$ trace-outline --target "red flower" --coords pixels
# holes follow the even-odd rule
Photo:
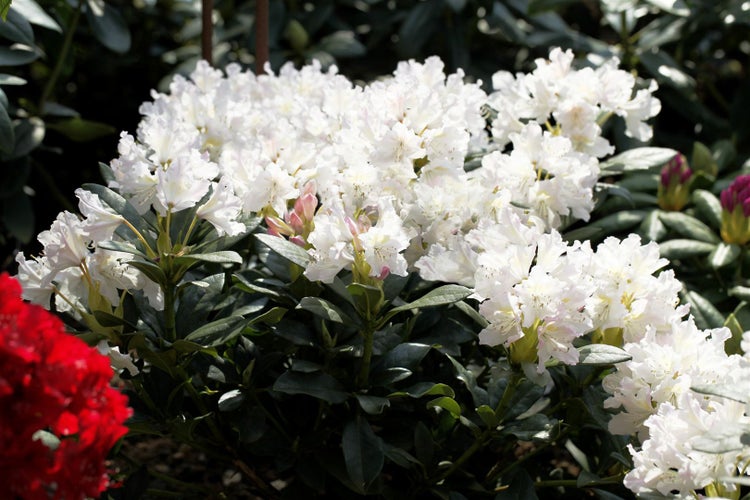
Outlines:
[[[109,385],[113,374],[107,357],[65,331],[63,323],[55,316],[40,307],[23,302],[19,283],[3,273],[0,277],[0,409],[0,478],[0,498],[47,499],[79,499],[98,496],[110,484],[105,460],[111,448],[128,430],[123,424],[131,414],[126,397]]]

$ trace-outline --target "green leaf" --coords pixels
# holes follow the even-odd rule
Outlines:
[[[692,193],[692,200],[695,205],[697,213],[703,217],[708,222],[710,226],[717,230],[721,228],[721,216],[722,210],[720,201],[714,194],[706,190],[698,189]]]
[[[742,377],[730,383],[704,384],[699,384],[691,387],[691,389],[702,394],[707,394],[721,397],[744,403],[750,402],[750,381],[747,377]]]
[[[10,9],[4,22],[0,22],[0,36],[17,43],[28,46],[33,46],[35,42],[34,38],[34,34],[30,24],[27,19],[18,13],[16,9]]]
[[[20,158],[27,155],[41,144],[45,135],[45,123],[40,119],[36,117],[18,120],[14,123],[15,144],[12,152],[7,159],[13,159]]]
[[[476,408],[477,413],[484,423],[489,429],[495,429],[500,423],[493,409],[487,405],[482,405]]]
[[[676,155],[677,151],[668,148],[650,147],[642,147],[628,150],[612,157],[600,164],[601,175],[622,173],[650,169],[656,167],[661,167]]]
[[[106,3],[102,0],[86,0],[86,16],[90,27],[95,37],[106,47],[115,52],[122,54],[129,50],[131,42],[131,37],[126,23],[118,11]]]
[[[128,265],[134,267],[142,272],[153,282],[162,285],[166,285],[168,282],[166,275],[162,269],[151,261],[134,259],[127,262]]]
[[[233,317],[222,318],[202,326],[195,330],[185,337],[185,340],[195,342],[205,347],[213,347],[226,344],[230,340],[240,334],[247,323],[246,319],[240,316],[231,316]]]
[[[437,21],[441,15],[443,10],[443,0],[428,0],[423,2],[418,2],[414,6],[408,13],[398,32],[398,41],[396,45],[396,49],[399,55],[403,58],[415,57],[436,29],[438,25]]]
[[[627,361],[633,358],[627,352],[617,347],[605,344],[589,344],[579,348],[579,364],[586,365],[609,365]]]
[[[324,299],[317,297],[309,297],[309,296],[302,299],[297,306],[297,309],[307,310],[320,317],[327,320],[338,323],[352,325],[356,323],[336,305]]]
[[[11,0],[0,0],[0,17],[4,22],[5,20],[6,22],[9,11],[11,4]]]
[[[725,351],[728,355],[735,354],[742,354],[741,344],[744,332],[744,329],[734,313],[729,314],[724,324],[731,332],[731,336],[725,343],[724,347]]]
[[[27,244],[31,241],[34,235],[34,212],[33,207],[28,195],[23,190],[15,193],[11,196],[2,200],[2,205],[3,209],[0,218],[9,234],[22,243]]]
[[[691,157],[690,166],[694,173],[701,172],[715,178],[718,173],[718,164],[714,159],[711,150],[701,142],[695,141],[693,144],[693,149]]]
[[[690,311],[695,318],[696,326],[701,329],[714,328],[718,328],[724,325],[725,321],[724,317],[712,303],[700,294],[694,291],[688,291],[684,296],[691,306]]]
[[[403,449],[394,446],[384,442],[384,456],[397,465],[404,468],[410,468],[414,465],[418,465],[421,463],[415,457]]]
[[[25,85],[28,81],[18,76],[8,74],[0,73],[0,86],[5,85],[12,86],[16,86]]]
[[[114,251],[127,253],[139,256],[145,259],[146,255],[135,247],[132,243],[124,241],[105,240],[96,244],[97,248]]]
[[[722,139],[712,145],[712,156],[717,165],[720,172],[728,168],[736,158],[737,152],[732,140],[728,139]]]
[[[743,301],[750,302],[750,287],[736,286],[729,289],[728,291],[728,295],[736,297]]]
[[[600,236],[612,234],[631,228],[642,222],[648,211],[642,210],[626,210],[611,214],[589,224],[590,228],[601,228]]]
[[[231,251],[219,251],[215,252],[190,254],[174,258],[174,264],[179,266],[184,265],[190,265],[196,262],[205,262],[221,264],[241,264],[243,261],[241,256],[237,252]]]
[[[426,294],[422,297],[412,302],[395,308],[389,312],[392,313],[430,307],[445,305],[454,303],[464,299],[473,293],[471,289],[458,285],[452,284],[448,284],[435,289]]]
[[[58,23],[51,17],[33,0],[12,0],[13,9],[17,11],[32,24],[62,33],[62,29]]]
[[[0,151],[7,153],[11,153],[13,151],[15,144],[15,136],[11,119],[5,106],[0,105]]]
[[[372,396],[360,394],[356,394],[355,396],[361,408],[367,413],[373,415],[381,414],[385,408],[390,406],[390,400],[384,397]]]
[[[280,376],[276,381],[273,386],[274,391],[292,395],[301,394],[310,396],[335,404],[343,403],[348,398],[348,394],[341,383],[330,375],[321,372],[309,373],[304,373],[288,371]]]
[[[382,357],[380,366],[386,368],[401,367],[413,370],[417,368],[422,360],[431,348],[431,346],[417,343],[401,343]]]
[[[456,396],[454,390],[449,386],[443,383],[421,382],[409,388],[404,391],[400,391],[389,394],[389,397],[408,396],[415,398],[419,398],[428,395],[442,395],[452,397]]]
[[[715,244],[708,243],[700,241],[684,239],[675,239],[659,243],[660,256],[670,259],[679,259],[708,254],[716,248]]]
[[[36,50],[18,47],[12,49],[7,47],[2,46],[0,49],[0,66],[19,66],[28,64],[39,58],[39,54]]]
[[[708,260],[710,266],[716,269],[726,266],[736,261],[739,257],[741,253],[741,250],[739,246],[735,244],[729,244],[722,242],[717,245],[715,250],[709,255]]]
[[[308,264],[310,260],[310,256],[304,249],[297,245],[288,241],[282,237],[270,235],[271,234],[256,234],[255,237],[272,250],[281,256],[295,264],[305,268]]]
[[[666,227],[660,219],[658,210],[654,210],[647,215],[640,226],[639,231],[644,237],[651,241],[659,241],[665,237],[668,231]]]
[[[430,400],[426,405],[427,408],[441,408],[447,411],[455,418],[460,417],[461,413],[461,409],[459,404],[452,398],[445,396]]]
[[[330,54],[334,57],[340,59],[357,57],[365,55],[367,51],[366,47],[362,43],[356,39],[355,34],[351,31],[338,31],[321,39],[316,48]]]
[[[82,188],[96,194],[102,202],[110,207],[117,213],[121,215],[134,227],[140,232],[153,248],[154,244],[151,232],[151,227],[148,223],[126,199],[114,191],[104,186],[98,184],[84,183]],[[133,239],[132,229],[126,228],[127,232],[125,239]]]
[[[690,8],[681,0],[644,0],[645,2],[650,4],[665,12],[678,16],[685,17],[691,14]]]
[[[379,476],[383,466],[385,457],[382,440],[375,434],[367,421],[358,415],[354,420],[347,423],[344,427],[342,438],[342,448],[348,474],[353,484],[361,494],[365,494],[369,485]]]
[[[220,412],[227,412],[235,410],[240,408],[245,400],[245,396],[243,392],[239,389],[235,389],[227,392],[221,395],[218,401],[218,408]]]
[[[48,124],[48,128],[57,131],[69,139],[76,142],[88,142],[98,138],[107,136],[116,133],[117,129],[107,124],[82,119],[78,117],[74,117],[70,119],[50,124]]]
[[[702,241],[710,243],[719,243],[720,239],[711,228],[696,218],[680,212],[660,212],[659,216],[664,224],[681,235],[690,239]]]

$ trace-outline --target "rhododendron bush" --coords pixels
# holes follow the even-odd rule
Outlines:
[[[570,51],[554,49],[529,74],[496,73],[489,94],[459,73],[446,75],[440,59],[401,62],[393,74],[362,87],[317,64],[256,76],[231,65],[223,72],[204,64],[141,107],[143,118],[135,135],[122,133],[116,158],[101,168],[107,186],[89,184],[76,191],[81,215],[63,211],[39,239],[45,249],[40,256],[17,255],[24,298],[54,310],[89,340],[106,346],[136,410],[130,432],[166,433],[240,472],[251,489],[263,498],[381,496],[387,498],[504,498],[654,495],[739,497],[748,462],[746,399],[727,389],[748,384],[748,362],[741,350],[724,348],[729,338],[738,345],[742,332],[698,326],[680,281],[656,245],[637,234],[588,240],[604,226],[586,223],[604,200],[630,195],[614,181],[631,172],[653,175],[666,163],[659,194],[664,210],[681,210],[690,196],[687,160],[671,149],[643,147],[617,152],[604,130],[617,120],[634,141],[651,139],[649,122],[660,110],[655,84],[618,69],[618,60],[577,62]],[[744,200],[724,203],[734,223],[721,234],[745,230]],[[737,239],[723,243],[733,255]]]

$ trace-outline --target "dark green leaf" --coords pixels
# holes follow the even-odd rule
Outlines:
[[[494,409],[486,405],[482,405],[475,409],[477,413],[484,423],[489,429],[495,429],[500,423],[495,413]]]
[[[5,106],[0,105],[0,152],[5,152],[7,155],[13,151],[15,144],[15,137],[12,122]]]
[[[662,166],[676,155],[677,151],[668,148],[650,147],[642,147],[628,150],[612,157],[600,164],[600,167],[602,175],[636,171],[649,169]]]
[[[126,23],[118,11],[102,0],[86,0],[86,16],[90,27],[95,37],[106,47],[115,52],[122,54],[129,50],[131,42],[131,37]]]
[[[350,31],[337,31],[323,38],[317,46],[317,49],[326,52],[339,59],[357,57],[366,54],[366,48],[361,42],[357,40],[354,33]]]
[[[215,252],[190,254],[174,258],[174,264],[179,266],[184,265],[190,265],[196,262],[205,262],[221,264],[241,264],[243,261],[241,256],[237,252],[231,251],[219,251]]]
[[[456,377],[463,383],[470,392],[472,396],[474,404],[478,406],[490,403],[486,390],[478,385],[474,374],[451,356],[447,356],[451,362],[456,373]]]
[[[690,76],[681,69],[679,65],[666,51],[657,49],[640,53],[640,61],[643,65],[659,83],[670,86],[686,93],[694,91],[696,83],[695,79]]]
[[[41,144],[45,135],[45,124],[41,119],[34,117],[26,119],[21,119],[14,124],[15,145],[12,152],[7,159],[13,159],[22,157],[27,155]]]
[[[240,389],[235,389],[227,392],[221,395],[218,401],[218,407],[219,411],[223,412],[227,412],[235,410],[241,407],[243,402],[245,401],[245,396]]]
[[[56,131],[62,134],[66,137],[76,142],[87,142],[102,137],[114,134],[118,129],[106,124],[82,119],[77,116],[68,120],[48,124],[48,128]]]
[[[718,170],[718,165],[714,159],[711,150],[706,145],[696,140],[693,144],[693,149],[691,157],[690,166],[694,173],[701,172],[713,177],[717,176]]]
[[[644,210],[627,210],[608,215],[590,224],[589,227],[594,228],[601,228],[601,237],[631,228],[642,222],[644,218],[649,212]]]
[[[151,232],[151,228],[149,224],[127,200],[119,194],[103,185],[86,183],[82,185],[82,188],[96,194],[102,202],[110,207],[117,213],[123,216],[132,226],[136,228],[149,243],[153,248],[155,246]],[[126,232],[122,236],[127,240],[132,240],[134,236],[131,229],[127,228],[121,228],[119,229]],[[119,231],[118,234],[123,234]]]
[[[398,34],[398,41],[396,45],[397,50],[401,57],[407,58],[416,56],[436,29],[438,25],[437,21],[442,14],[443,6],[443,0],[429,0],[416,3],[410,11],[400,28]]]
[[[225,344],[230,340],[239,335],[247,323],[246,319],[240,316],[233,316],[226,318],[222,318],[202,326],[195,330],[185,337],[185,340],[195,342],[206,347],[213,347]]]
[[[728,290],[729,295],[736,297],[743,301],[750,302],[750,287],[736,286]]]
[[[712,328],[717,328],[723,326],[725,319],[724,317],[713,304],[700,294],[694,291],[689,291],[685,294],[685,298],[691,305],[690,311],[695,318],[696,325],[701,329]]]
[[[279,392],[292,395],[301,394],[311,396],[328,402],[334,404],[342,403],[348,398],[348,394],[341,383],[330,375],[321,372],[309,373],[303,373],[288,371],[280,376],[273,385],[273,390]]]
[[[585,365],[605,365],[614,364],[630,360],[632,357],[625,351],[617,347],[605,344],[589,344],[579,348],[579,363]]]
[[[430,465],[433,459],[435,450],[435,443],[432,434],[423,422],[418,421],[415,427],[414,438],[415,453],[418,460],[425,465]]]
[[[422,360],[431,348],[431,346],[417,343],[401,343],[384,355],[380,363],[383,368],[402,367],[411,370],[415,370],[419,365]]]
[[[145,259],[146,255],[139,250],[131,243],[126,241],[121,241],[108,240],[97,243],[97,248],[114,251],[127,253],[139,256]]]
[[[324,299],[317,297],[308,297],[303,298],[298,304],[297,309],[307,310],[320,317],[327,320],[338,323],[352,325],[356,323],[336,305]]]
[[[717,243],[721,240],[708,226],[696,218],[680,212],[660,212],[659,216],[663,223],[670,228],[686,238],[711,243]]]
[[[715,269],[721,268],[737,261],[741,253],[741,250],[739,246],[735,244],[727,244],[723,242],[720,242],[714,251],[712,251],[708,258],[709,265]]]
[[[12,0],[13,9],[17,11],[32,24],[56,31],[62,34],[62,29],[58,23],[51,17],[33,0]]]
[[[708,243],[700,241],[684,239],[675,239],[659,243],[660,256],[670,259],[679,259],[708,254],[716,248],[715,244]]]
[[[153,282],[162,285],[166,285],[168,281],[164,271],[157,265],[152,262],[145,260],[139,260],[135,259],[127,262],[128,265],[134,267],[142,272]]]
[[[383,442],[373,431],[366,419],[359,416],[355,420],[348,422],[344,428],[342,438],[342,447],[347,470],[349,477],[360,493],[365,494],[369,486],[379,475],[383,467],[385,454],[383,448]]]
[[[19,241],[25,244],[29,243],[34,235],[34,212],[32,204],[28,196],[23,191],[19,191],[9,197],[2,200],[2,204],[3,210],[0,219],[8,232]]]
[[[18,47],[13,49],[6,47],[0,45],[0,66],[18,66],[30,63],[38,59],[39,55],[37,51]]]
[[[271,234],[256,234],[255,237],[275,252],[286,259],[302,267],[306,267],[310,260],[310,257],[304,249],[297,245],[288,241],[282,237],[270,235]]]
[[[34,39],[34,34],[30,24],[27,19],[20,14],[16,9],[11,8],[4,22],[0,22],[0,36],[12,41],[28,46],[33,46],[35,42]]]
[[[381,414],[385,408],[390,406],[390,400],[382,397],[365,395],[361,394],[356,394],[355,396],[361,408],[367,413],[373,415]]]
[[[408,396],[415,398],[419,398],[426,395],[443,395],[451,397],[455,396],[454,390],[449,386],[443,383],[421,382],[403,391],[396,392],[389,395],[389,397]]]
[[[510,478],[503,478],[504,482],[508,487],[503,489],[495,496],[494,500],[538,500],[533,481],[525,470],[521,468],[517,468]]]
[[[646,238],[651,241],[660,241],[668,232],[666,227],[661,220],[659,216],[659,211],[655,210],[647,215],[640,227],[640,233]]]
[[[431,291],[420,298],[410,303],[392,309],[390,313],[413,310],[420,308],[432,307],[450,304],[464,299],[470,295],[474,291],[463,286],[452,284],[444,285]]]
[[[700,215],[716,230],[720,229],[721,225],[721,216],[722,210],[720,201],[714,194],[705,190],[699,189],[692,193],[692,200],[699,215]]]
[[[402,448],[399,448],[384,442],[384,456],[397,465],[404,468],[408,468],[421,463],[416,458]]]
[[[388,368],[375,372],[372,377],[373,379],[372,384],[378,386],[389,385],[407,378],[412,375],[412,371],[401,367],[391,367],[393,368]]]
[[[0,86],[4,85],[15,86],[25,85],[27,82],[26,80],[20,77],[13,75],[0,73]]]
[[[284,318],[275,325],[273,325],[272,329],[276,335],[290,342],[295,345],[302,346],[313,346],[316,342],[316,338],[314,333],[309,327],[302,323]]]

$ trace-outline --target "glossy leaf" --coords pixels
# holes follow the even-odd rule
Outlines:
[[[240,408],[245,400],[245,394],[239,389],[233,389],[221,395],[217,403],[219,411],[224,412],[232,411]]]
[[[579,364],[586,365],[609,365],[627,361],[633,358],[625,351],[617,347],[605,344],[589,344],[579,348]]]
[[[349,478],[360,493],[365,494],[369,486],[379,475],[383,467],[385,457],[382,440],[374,433],[367,420],[359,416],[344,426],[342,437],[342,448]]]
[[[86,17],[93,34],[104,46],[115,52],[122,54],[129,50],[131,42],[131,36],[125,21],[117,10],[102,0],[86,0]]]
[[[199,344],[205,347],[213,347],[226,344],[230,340],[240,334],[247,321],[246,319],[240,316],[234,316],[223,318],[204,325],[195,330],[185,337],[185,340],[191,341]]]
[[[685,296],[686,300],[691,304],[691,314],[695,317],[696,325],[700,328],[717,328],[723,326],[725,322],[725,318],[717,308],[708,300],[696,291],[689,291]]]
[[[292,243],[281,237],[268,234],[256,234],[255,237],[272,250],[289,261],[302,267],[306,267],[310,260],[310,257],[304,249],[293,243]]]
[[[373,415],[381,415],[385,408],[390,407],[390,400],[386,398],[361,394],[356,394],[355,396],[361,408],[367,413]]]
[[[7,110],[4,106],[0,105],[0,152],[11,153],[15,145],[15,136],[11,120]]]
[[[461,409],[459,404],[452,398],[445,396],[430,400],[426,405],[427,408],[440,408],[449,412],[454,418],[458,418],[461,414]]]
[[[32,24],[62,33],[62,29],[58,23],[50,16],[33,0],[12,0],[12,7]]]
[[[232,251],[219,251],[215,252],[190,254],[173,258],[175,265],[190,265],[196,262],[205,262],[219,264],[241,264],[243,261],[242,257],[236,252]]]
[[[714,251],[712,251],[708,258],[709,265],[715,269],[717,269],[731,264],[736,262],[741,254],[741,250],[739,246],[735,244],[728,244],[721,241],[717,246]]]
[[[16,47],[12,48],[0,46],[0,66],[19,66],[28,64],[39,58],[39,53],[35,50],[31,50],[27,48]]]
[[[676,155],[677,151],[668,148],[650,147],[642,147],[628,150],[614,156],[601,163],[600,167],[602,174],[612,174],[649,169],[662,166]]]
[[[15,9],[12,6],[4,22],[0,22],[0,36],[8,40],[28,46],[33,46],[35,42],[34,39],[34,33],[28,20]]]
[[[720,201],[714,194],[709,191],[699,189],[692,193],[692,200],[699,215],[708,222],[709,225],[716,230],[719,230],[721,226],[721,216],[722,210]]]
[[[309,311],[322,318],[336,323],[352,325],[356,323],[337,306],[331,302],[318,297],[308,297],[303,298],[298,304],[297,309],[301,309]]]
[[[56,131],[68,138],[76,142],[87,142],[102,137],[114,134],[117,129],[107,124],[86,120],[76,117],[67,120],[50,124],[48,124],[48,128]]]
[[[336,58],[351,58],[364,55],[367,51],[365,46],[357,39],[352,31],[337,31],[323,38],[319,43],[317,48],[330,54]]]
[[[13,75],[0,73],[0,86],[4,85],[15,86],[24,85],[28,82],[26,80],[20,77]]]
[[[15,145],[12,152],[9,156],[9,159],[19,158],[27,155],[41,144],[45,136],[45,124],[41,119],[34,117],[26,119],[22,119],[14,124]]]
[[[680,212],[661,212],[659,216],[664,224],[681,235],[690,239],[702,241],[710,243],[718,243],[720,239],[713,230],[696,218]]]
[[[716,248],[715,244],[695,240],[681,239],[675,239],[659,243],[660,256],[670,259],[679,259],[704,255],[711,253]]]
[[[429,292],[422,297],[412,302],[395,308],[390,311],[392,313],[417,309],[422,308],[451,304],[464,299],[470,295],[474,291],[461,285],[449,284],[440,287]]]
[[[304,373],[288,371],[279,376],[273,386],[273,390],[277,392],[293,395],[300,394],[306,395],[335,404],[342,403],[348,398],[348,394],[341,383],[330,375],[321,372],[311,373]]]

